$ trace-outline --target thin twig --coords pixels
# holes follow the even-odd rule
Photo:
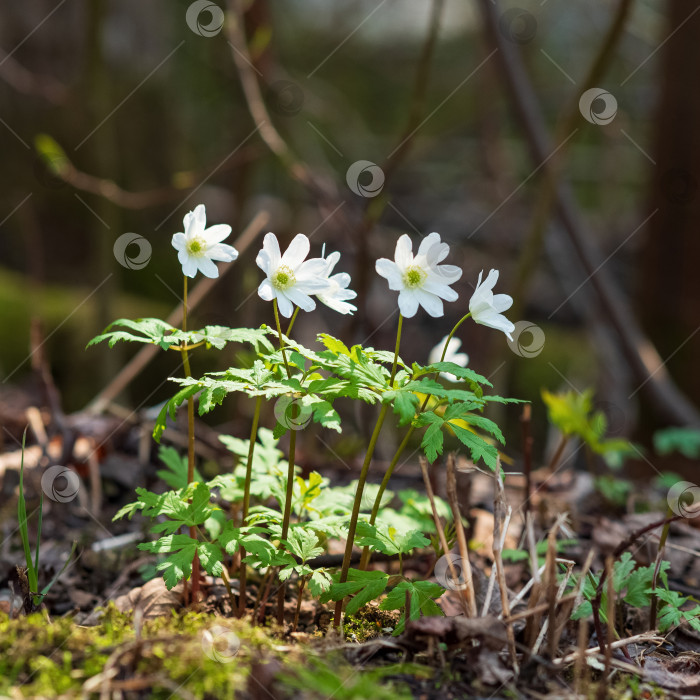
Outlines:
[[[455,458],[454,453],[450,453],[447,458],[446,483],[447,496],[452,512],[460,554],[463,574],[466,578],[464,592],[470,617],[477,617],[477,610],[468,545],[462,521],[457,492],[457,484],[455,470]]]
[[[497,462],[494,477],[495,490],[494,495],[494,521],[493,552],[504,620],[510,616],[510,609],[504,569],[502,557],[501,524],[505,519],[506,507],[504,488],[501,473],[500,459]],[[519,669],[513,628],[512,624],[506,624],[506,631],[513,670],[518,673]]]
[[[437,533],[444,553],[447,559],[447,562],[453,581],[458,582],[460,577],[454,565],[453,557],[449,549],[443,527],[436,507],[433,490],[430,481],[427,460],[422,455],[418,458],[426,490],[430,503]],[[465,615],[470,616],[470,608],[466,598],[460,594],[459,599]]]

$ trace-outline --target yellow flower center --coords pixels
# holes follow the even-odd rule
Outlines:
[[[205,254],[207,246],[206,247],[206,242],[203,238],[195,237],[188,241],[186,247],[189,254],[194,257],[201,257]]]
[[[417,266],[412,266],[407,268],[403,276],[403,281],[406,287],[413,289],[422,286],[428,274],[421,268]]]
[[[290,288],[296,283],[296,279],[294,273],[288,266],[282,265],[276,271],[272,277],[271,282],[274,287],[279,290],[285,290]]]

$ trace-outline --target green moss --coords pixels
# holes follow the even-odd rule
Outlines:
[[[54,696],[58,694],[78,697],[85,682],[103,671],[110,658],[121,677],[151,679],[154,685],[149,691],[150,697],[170,697],[174,687],[181,686],[196,697],[233,696],[236,688],[245,687],[251,663],[260,663],[275,656],[273,641],[266,631],[236,620],[218,619],[204,614],[190,613],[145,621],[137,641],[132,615],[121,614],[111,605],[104,612],[99,624],[93,627],[80,626],[67,617],[49,621],[40,613],[14,620],[0,620],[0,695],[18,692],[26,697]],[[222,650],[211,642],[216,638],[224,644]],[[162,686],[158,687],[158,679],[168,679]]]
[[[380,610],[376,604],[370,604],[362,609],[355,615],[349,615],[345,618],[343,626],[346,637],[354,641],[363,642],[387,633],[383,632],[383,628],[390,628],[393,630],[397,625],[400,614],[396,611],[386,611]]]

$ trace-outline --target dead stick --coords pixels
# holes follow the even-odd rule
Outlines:
[[[505,498],[501,470],[500,460],[497,461],[494,479],[495,484],[494,505],[494,520],[493,553],[496,569],[497,580],[500,591],[502,609],[504,619],[510,616],[510,609],[502,558],[501,531],[502,516],[505,517]],[[516,675],[519,670],[513,628],[511,624],[507,624],[506,631],[511,659]]]
[[[86,410],[92,413],[102,413],[109,404],[145,367],[153,358],[159,352],[160,348],[154,345],[146,345],[131,359],[119,373],[93,400]],[[269,216],[267,212],[259,212],[233,244],[240,255],[249,247],[268,222]],[[188,298],[188,310],[194,310],[202,300],[228,271],[232,266],[228,265],[221,268],[220,276],[216,278],[206,278],[199,282]],[[172,325],[177,326],[182,322],[183,307],[180,303],[167,318],[167,322]]]
[[[474,589],[471,565],[469,557],[468,545],[462,522],[457,492],[457,485],[455,469],[455,458],[452,452],[447,458],[446,486],[448,501],[452,511],[460,554],[462,561],[462,569],[466,576],[464,595],[466,599],[470,617],[477,617],[477,608]]]
[[[450,552],[443,528],[437,510],[435,503],[433,490],[430,481],[427,461],[423,456],[419,456],[419,462],[431,507],[436,529],[441,546],[445,554],[452,578],[455,582],[459,582],[459,576],[454,565],[453,558]],[[465,615],[469,616],[469,608],[464,597],[460,595],[460,601]]]

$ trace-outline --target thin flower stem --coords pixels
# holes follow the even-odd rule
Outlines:
[[[296,439],[296,430],[292,428],[290,434],[288,462],[288,469],[282,529],[280,540],[280,550],[284,550],[284,542],[288,535],[290,522],[294,480]],[[291,371],[287,360],[279,316],[277,300],[273,298],[273,307],[280,346],[288,378],[291,379]],[[278,622],[281,626],[284,622],[285,585],[281,585],[278,592]],[[297,406],[294,402],[291,407],[292,418],[296,417]],[[290,323],[290,329],[296,316],[296,311]]]
[[[277,331],[278,333],[279,342],[288,378],[291,379],[291,371],[287,359],[286,354],[281,328],[278,309],[277,300],[273,298],[273,307]]]
[[[287,329],[286,336],[289,338],[300,308],[298,307],[297,306],[294,312],[289,325]]]
[[[378,439],[390,404],[384,403],[381,409],[371,437],[360,474],[349,527],[341,573],[339,583],[346,582],[349,569],[363,492],[369,468]],[[403,317],[400,313],[399,318],[393,363],[389,383],[392,387],[397,369],[402,330]],[[333,623],[335,627],[339,627],[343,602],[341,598],[336,604]]]
[[[247,458],[242,515],[242,527],[245,526],[248,514],[250,501],[250,489],[252,477],[252,467],[263,396],[261,395],[256,398],[254,413],[249,442],[249,449]],[[247,566],[244,560],[246,553],[245,548],[241,545],[240,550],[239,589],[239,597],[238,616],[243,618],[246,608],[246,592]]]
[[[411,425],[404,438],[398,447],[391,461],[382,481],[375,499],[370,518],[370,524],[373,526],[376,520],[383,496],[389,481],[397,464],[409,441],[416,429],[416,426]],[[471,316],[471,312],[469,312],[458,321],[446,339],[441,356],[440,362],[444,361],[450,341],[461,324]],[[368,566],[371,555],[370,546],[364,546],[359,566],[362,571]],[[424,411],[431,396],[427,395],[414,419]]]
[[[443,350],[440,361],[443,362],[446,355],[450,340],[451,340],[455,333],[458,329],[467,319],[471,317],[471,312],[469,312],[458,321],[451,331],[446,340],[444,345]]]
[[[193,397],[189,397],[187,401],[188,433],[188,458],[187,481],[188,486],[194,479],[195,449],[194,418],[194,401]],[[199,587],[199,560],[196,552],[193,561],[192,571],[191,602],[196,606]],[[184,281],[183,296],[183,312],[182,329],[184,333],[187,329],[187,306],[188,280],[187,276],[183,276]],[[191,369],[189,359],[187,346],[183,346],[181,350],[184,371],[187,378],[191,377]],[[197,536],[196,528],[190,526],[190,537],[196,540]]]
[[[288,465],[285,505],[281,536],[280,539],[280,551],[284,549],[284,542],[287,538],[290,524],[294,479],[295,464],[296,430],[292,428],[290,434]],[[284,606],[286,589],[285,585],[281,585],[278,592],[278,622],[281,626],[284,622]],[[292,405],[292,413],[295,413],[296,405]]]

